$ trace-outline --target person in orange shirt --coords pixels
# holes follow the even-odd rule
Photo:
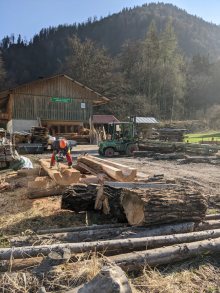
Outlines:
[[[53,145],[53,153],[51,158],[50,167],[53,168],[51,167],[55,165],[56,158],[56,155],[61,154],[66,157],[68,164],[69,168],[73,167],[72,166],[71,145],[70,147],[70,145],[66,139],[62,138],[61,139],[57,139],[53,142],[52,147]]]

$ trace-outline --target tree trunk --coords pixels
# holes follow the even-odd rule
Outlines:
[[[68,187],[63,193],[61,207],[63,209],[68,209],[77,212],[85,211],[94,210],[94,207],[97,194],[97,185],[91,184],[87,186],[88,185],[82,184],[78,184]]]
[[[77,231],[73,232],[48,234],[40,235],[14,237],[10,240],[11,246],[25,246],[34,244],[37,245],[47,240],[53,241],[76,242],[86,242],[99,240],[112,239],[119,238],[117,239],[130,238],[139,238],[151,236],[168,235],[174,233],[180,233],[193,232],[195,225],[191,222],[186,222],[188,223],[183,223],[171,225],[165,225],[157,227],[150,228],[140,227],[127,227],[105,228],[98,230]]]
[[[218,239],[205,240],[188,243],[184,243],[182,244],[169,246],[161,248],[158,248],[141,252],[137,252],[112,256],[109,259],[114,262],[121,267],[126,269],[133,270],[139,269],[145,266],[155,266],[176,263],[174,262],[185,260],[194,257],[199,256],[202,254],[215,254],[220,252],[220,238],[216,238]]]
[[[118,254],[124,252],[134,251],[159,247],[182,243],[186,243],[208,239],[220,238],[220,229],[216,230],[212,230],[179,234],[168,235],[164,236],[155,236],[139,238],[132,238],[111,240],[101,241],[87,242],[75,243],[66,243],[46,245],[19,247],[11,249],[12,248],[6,248],[0,249],[0,259],[3,260],[9,259],[13,256],[14,259],[20,258],[31,257],[35,257],[39,255],[48,255],[51,251],[58,252],[65,248],[68,248],[72,254],[79,253],[89,252],[94,251],[101,251],[105,253]]]
[[[194,221],[200,222],[201,220],[205,218],[205,214],[207,209],[207,201],[205,197],[201,195],[201,193],[190,188],[183,188],[178,187],[174,188],[168,188],[162,190],[158,188],[152,188],[140,190],[135,190],[123,189],[121,195],[121,202],[123,207],[129,224],[132,225],[142,225],[146,226],[158,224],[163,224],[175,222]]]

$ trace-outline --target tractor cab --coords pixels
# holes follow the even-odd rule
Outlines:
[[[134,151],[138,150],[136,134],[135,133],[135,126],[133,122],[116,122],[114,123],[109,123],[108,127],[107,140],[100,142],[99,147],[99,154],[103,156],[110,157],[114,156],[115,155],[126,155],[131,156]]]

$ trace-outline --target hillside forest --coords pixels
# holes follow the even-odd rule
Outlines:
[[[43,29],[28,42],[20,34],[17,38],[13,35],[4,37],[0,43],[0,91],[41,77],[53,76],[60,73],[65,74],[110,98],[110,103],[94,110],[98,113],[113,114],[122,120],[132,115],[143,116],[154,116],[161,120],[201,119],[208,116],[216,124],[220,111],[220,27],[193,16],[171,4],[157,3],[159,4],[148,4],[130,9],[125,9],[119,13],[100,19],[90,19],[85,23],[46,28]]]

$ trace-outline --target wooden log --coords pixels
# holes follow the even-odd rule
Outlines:
[[[139,189],[133,190],[127,189],[123,189],[121,193],[121,203],[123,207],[129,224],[132,225],[143,225],[147,226],[152,225],[166,223],[189,221],[197,221],[199,222],[205,218],[207,207],[207,201],[205,197],[201,195],[200,191],[196,191],[191,188],[172,188],[162,189],[152,188],[140,190]]]
[[[95,159],[91,156],[80,156],[77,161],[86,165],[90,168],[94,170],[95,170],[96,173],[105,173],[110,177],[116,180],[116,181],[125,182],[129,182],[134,180],[136,176],[136,172],[138,172],[134,169],[132,170],[128,167],[126,172],[124,168],[123,169],[123,170],[110,165],[107,160],[104,160],[104,163],[99,161]]]
[[[205,240],[188,243],[186,243],[159,248],[154,249],[140,252],[136,252],[111,256],[109,259],[114,262],[121,267],[125,269],[135,270],[142,268],[147,265],[152,267],[160,265],[170,264],[174,263],[178,261],[182,261],[193,257],[200,256],[203,254],[207,255],[210,254],[215,254],[220,252],[220,238],[215,239]]]
[[[80,177],[80,173],[78,170],[71,168],[73,169],[65,169],[68,167],[63,164],[60,164],[61,171],[60,169],[60,171],[56,169],[50,169],[50,160],[46,160],[42,159],[40,161],[41,165],[51,178],[52,179],[59,185],[71,185],[71,184],[79,182]]]
[[[108,181],[104,181],[104,185],[107,186],[117,189],[117,188],[134,189],[143,189],[152,188],[161,189],[174,188],[179,186],[175,184],[157,183],[153,183],[135,182],[120,182]]]
[[[220,219],[220,213],[215,213],[217,214],[212,214],[206,215],[205,220],[215,220]]]
[[[85,211],[94,210],[95,200],[96,202],[97,190],[97,185],[93,184],[88,185],[84,184],[76,184],[65,189],[62,196],[61,208],[64,209],[68,209],[77,212]]]
[[[86,242],[99,240],[112,239],[116,238],[120,239],[127,238],[139,238],[151,236],[166,235],[180,233],[193,232],[195,225],[193,222],[184,223],[169,225],[164,225],[156,227],[149,228],[141,227],[125,227],[125,226],[113,228],[105,228],[98,230],[81,231],[77,231],[65,233],[59,233],[39,235],[25,236],[15,237],[10,239],[11,246],[24,246],[28,245],[33,244],[37,245],[41,243],[45,240],[52,240],[70,242]]]
[[[94,251],[103,251],[106,253],[111,253],[117,254],[123,252],[134,251],[139,250],[148,249],[182,243],[186,243],[208,239],[220,238],[220,229],[215,229],[217,230],[212,230],[170,235],[160,236],[155,236],[139,238],[133,238],[121,239],[102,241],[86,242],[74,243],[64,243],[47,245],[31,246],[11,248],[6,248],[0,249],[0,260],[6,260],[10,258],[10,256],[15,259],[22,258],[35,257],[39,255],[43,255],[45,256],[52,252],[61,251],[65,248],[68,248],[72,254],[79,253],[89,252]]]
[[[28,198],[33,199],[48,197],[53,196],[61,196],[63,192],[63,187],[58,185],[52,188],[38,189],[33,189],[28,191]]]
[[[46,229],[38,230],[37,229],[36,234],[44,234],[55,233],[72,232],[81,231],[98,230],[109,228],[127,227],[127,224],[121,223],[114,223],[112,224],[96,225],[96,224],[89,226],[81,226],[75,227],[57,228]]]

